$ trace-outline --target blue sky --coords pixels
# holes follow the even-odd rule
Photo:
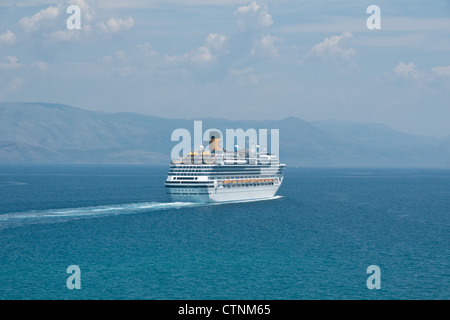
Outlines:
[[[0,101],[37,101],[63,103],[91,110],[110,112],[135,112],[173,118],[189,118],[220,117],[230,119],[280,119],[295,115],[308,121],[332,119],[384,123],[398,130],[413,134],[442,137],[450,135],[450,1],[413,0],[385,1],[268,1],[198,0],[190,1],[172,0],[160,1],[76,0],[66,1],[24,0],[20,1],[0,0]],[[366,8],[373,3],[381,8],[381,30],[368,30]],[[81,10],[81,30],[68,30],[66,7],[77,4]]]

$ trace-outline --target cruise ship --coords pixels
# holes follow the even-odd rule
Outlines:
[[[219,148],[219,140],[212,136],[210,138],[209,150],[202,149],[196,152],[192,152],[187,156],[172,161],[168,175],[165,183],[166,193],[173,202],[232,202],[254,200],[261,200],[273,198],[281,185],[283,180],[283,170],[286,165],[279,162],[278,156],[259,150],[259,146],[255,146],[254,150],[243,149],[239,150],[237,145],[231,153]]]

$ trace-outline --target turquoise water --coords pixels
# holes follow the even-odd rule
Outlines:
[[[287,169],[278,199],[258,202],[212,205],[167,202],[163,186],[168,167],[126,166],[31,166],[2,165],[0,169],[0,299],[446,299],[450,297],[449,219],[450,213],[450,171],[441,170],[329,169]],[[79,265],[81,272],[81,289],[68,290],[66,268],[71,265]],[[381,270],[381,289],[368,290],[366,268],[376,264]]]

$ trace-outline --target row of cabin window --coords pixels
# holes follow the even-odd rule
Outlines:
[[[223,186],[227,188],[238,187],[243,187],[258,186],[262,186],[273,185],[273,181],[272,183],[256,183],[238,184],[227,184]]]

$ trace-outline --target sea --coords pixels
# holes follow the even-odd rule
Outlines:
[[[253,202],[218,204],[172,203],[166,197],[164,185],[169,166],[119,165],[0,165],[0,299],[137,300],[145,299],[168,300],[372,300],[433,300],[450,298],[450,170],[426,169],[410,169],[286,168],[283,184],[273,199]]]

